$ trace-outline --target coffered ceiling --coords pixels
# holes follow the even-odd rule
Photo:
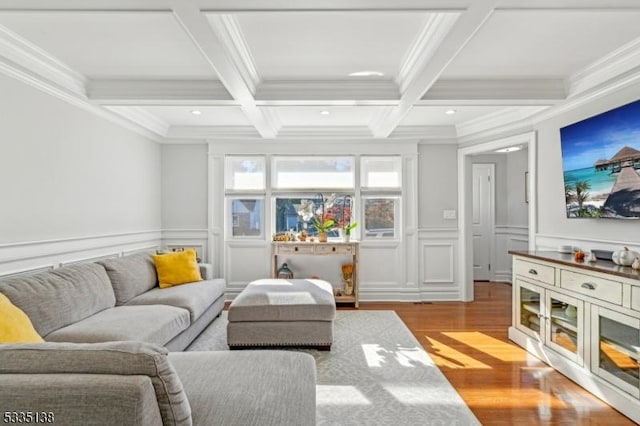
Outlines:
[[[640,70],[640,2],[631,0],[301,0],[294,2],[283,0],[0,0],[0,71],[159,141],[273,138],[349,138],[368,139],[400,138],[453,140],[498,125],[534,117],[582,95],[617,76]]]

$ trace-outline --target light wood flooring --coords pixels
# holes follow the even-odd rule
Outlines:
[[[452,302],[438,302],[421,304],[405,303],[360,303],[360,309],[395,310],[459,393],[483,425],[633,425],[633,422],[542,362],[508,340],[507,331],[511,321],[511,285],[503,283],[484,283],[475,284],[475,301],[470,303]]]

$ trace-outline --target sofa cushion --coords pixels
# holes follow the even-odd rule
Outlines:
[[[164,345],[190,325],[189,312],[185,309],[163,305],[154,306],[121,306],[105,310],[95,315],[55,331],[45,336],[45,340],[53,342],[65,342],[88,343],[133,340],[147,342],[158,345]]]
[[[185,251],[162,254],[153,256],[158,277],[160,288],[166,288],[171,286],[184,284],[202,280],[197,260],[196,250],[190,249]]]
[[[115,295],[117,305],[122,305],[134,297],[147,291],[157,286],[158,281],[155,266],[151,254],[138,254],[119,258],[115,258],[98,261],[104,267],[111,281]]]
[[[150,376],[164,425],[191,425],[191,409],[180,379],[167,357],[166,349],[142,342],[115,342],[94,344],[53,343],[47,342],[39,344],[0,345],[0,374],[21,374],[25,375],[52,374],[92,374],[129,376],[134,375]],[[26,403],[23,408],[32,406]],[[41,392],[48,392],[45,387]]]
[[[229,352],[225,351],[201,352],[174,352],[169,354],[168,358],[174,367],[182,382],[191,407],[194,424],[247,425],[277,426],[286,425],[315,425],[316,407],[316,385],[315,362],[312,355],[296,352],[261,350],[257,351]],[[225,384],[221,391],[220,384]]]
[[[132,299],[127,304],[128,306],[135,305],[168,305],[187,309],[190,313],[191,322],[196,321],[206,310],[214,302],[225,293],[225,282],[222,278],[213,280],[201,281],[178,286],[161,289],[155,288]]]
[[[14,305],[11,302],[4,294],[0,293],[0,343],[30,343],[43,342],[42,338],[35,330],[30,320],[24,312]]]
[[[69,266],[28,276],[12,277],[0,280],[0,292],[6,295],[11,301],[15,305],[25,312],[32,322],[35,329],[41,336],[45,336],[53,331],[74,323],[115,305],[115,296],[105,269],[100,265],[92,263]]]

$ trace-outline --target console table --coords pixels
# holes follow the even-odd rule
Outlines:
[[[636,422],[640,422],[640,272],[627,267],[615,265],[612,261],[599,260],[595,263],[573,261],[573,255],[553,252],[525,252],[509,251],[513,256],[513,284],[512,325],[509,329],[509,338],[522,347],[603,400]]]
[[[358,268],[359,258],[359,242],[334,242],[330,241],[326,243],[312,242],[272,242],[271,277],[277,278],[279,265],[278,256],[319,256],[342,255],[351,255],[351,260],[353,264],[353,273],[352,277],[353,287],[353,295],[343,295],[335,297],[337,303],[353,303],[357,309],[359,306],[359,272]]]

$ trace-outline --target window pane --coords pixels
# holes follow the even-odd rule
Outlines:
[[[397,198],[366,198],[364,201],[364,209],[365,225],[364,234],[366,238],[395,238],[396,232]]]
[[[274,157],[273,164],[273,187],[281,189],[291,189],[312,188],[316,189],[329,188],[354,188],[354,161],[352,157]]]
[[[293,229],[294,232],[301,232],[304,228],[309,235],[316,236],[318,231],[315,228],[313,219],[307,215],[307,221],[301,207],[310,203],[314,204],[309,208],[317,217],[321,216],[320,200],[311,198],[301,198],[279,197],[275,199],[275,222],[276,224],[275,233],[285,232]],[[353,207],[353,203],[350,197],[346,203],[345,209],[345,199],[339,196],[331,201],[331,206],[326,205],[324,216],[325,220],[334,219],[337,228],[338,224],[350,220],[351,211]],[[338,231],[335,229],[328,233],[328,237],[338,237]]]
[[[232,237],[253,236],[258,236],[262,235],[263,223],[263,200],[259,199],[233,199],[231,202],[232,224]]]
[[[264,157],[225,157],[225,185],[226,189],[239,190],[263,190],[265,187],[265,161]]]
[[[393,157],[361,157],[361,183],[362,187],[375,188],[401,188],[401,158],[397,156]]]

